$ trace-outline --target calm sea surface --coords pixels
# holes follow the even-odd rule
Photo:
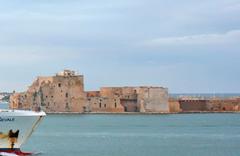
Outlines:
[[[48,115],[27,143],[23,148],[24,151],[31,151],[42,152],[41,156],[122,156],[240,156],[240,114],[177,114],[175,115]]]
[[[182,114],[180,115],[48,115],[44,121],[31,138],[29,142],[24,147],[25,150],[42,152],[42,155],[55,156],[66,155],[73,156],[77,155],[88,156],[157,156],[161,155],[166,156],[240,156],[240,114]]]

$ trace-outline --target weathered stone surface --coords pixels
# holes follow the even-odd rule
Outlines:
[[[182,110],[181,111],[179,100],[174,98],[169,98],[169,111],[173,113],[181,112]]]
[[[169,112],[168,98],[168,89],[161,87],[139,87],[138,89],[137,87],[138,99],[138,103],[140,106],[140,111],[143,112]]]
[[[92,109],[91,110],[95,112],[103,111],[118,112],[169,112],[168,101],[168,93],[166,88],[158,87],[104,87],[99,90],[101,91],[95,95],[97,95],[96,97],[92,97],[92,92],[87,94],[90,96],[88,97],[89,103]]]
[[[160,87],[148,87],[150,86],[142,87],[106,87],[100,88],[100,91],[84,91],[84,82],[83,75],[78,75],[73,71],[65,70],[59,73],[54,76],[48,77],[38,77],[29,88],[26,92],[20,93],[16,93],[11,96],[10,107],[16,109],[35,109],[40,107],[47,112],[77,112],[81,113],[86,112],[169,112],[168,99],[168,89]]]
[[[76,75],[71,71],[65,71],[61,74],[57,74],[56,76],[48,77],[38,77],[29,88],[26,92],[22,93],[18,93],[14,94],[11,98],[10,107],[14,108],[23,109],[34,109],[40,107],[47,112],[83,112],[85,104],[86,98],[86,93],[84,92],[83,77],[82,75]]]
[[[202,111],[207,111],[211,112],[218,111],[216,112],[227,111],[240,111],[240,98],[228,98],[222,99],[218,98],[200,99],[194,98],[196,99],[190,98],[183,98],[185,99],[180,99],[178,100],[180,104],[181,111],[185,112]]]

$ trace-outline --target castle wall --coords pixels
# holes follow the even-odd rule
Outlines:
[[[35,109],[41,107],[44,111],[49,112],[83,112],[85,104],[86,98],[86,94],[84,91],[83,76],[79,75],[58,75],[50,77],[38,77],[29,88],[25,93],[19,94],[15,94],[11,97],[12,101],[12,107],[17,107],[21,109]],[[18,106],[15,106],[15,103],[18,103]]]
[[[100,91],[94,91],[84,92],[84,80],[82,75],[77,75],[72,71],[66,70],[59,73],[54,76],[48,77],[38,77],[32,84],[26,92],[13,94],[11,98],[11,102],[10,106],[13,108],[24,109],[30,109],[34,110],[40,108],[47,112],[77,112],[81,113],[86,112],[169,112],[168,101],[168,91],[166,88],[158,87],[104,87],[100,88]]]
[[[89,97],[88,100],[88,108],[89,106],[88,110],[91,112],[124,112],[124,110],[121,104],[120,105],[120,100],[118,99],[109,98],[105,97]]]
[[[234,98],[232,99],[215,99],[209,100],[207,107],[208,110],[211,111],[240,111],[240,99],[238,98]]]
[[[168,91],[166,88],[158,87],[104,87],[100,89],[100,92],[101,96],[105,97],[114,98],[120,98],[120,103],[123,107],[125,112],[169,112],[168,99]]]
[[[182,100],[182,99],[179,100],[180,106],[183,112],[194,111],[240,111],[240,99],[238,98],[234,98],[230,99],[206,99],[208,100],[200,99],[186,99]]]
[[[170,98],[169,99],[169,111],[174,113],[175,111],[175,113],[180,112],[182,111],[180,107],[180,104],[178,99]]]
[[[160,87],[140,87],[137,89],[138,95],[138,103],[141,112],[169,112],[168,98],[168,89]]]
[[[208,100],[179,100],[181,110],[184,112],[191,111],[207,111],[207,106]]]

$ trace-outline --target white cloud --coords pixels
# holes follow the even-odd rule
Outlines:
[[[238,30],[232,30],[225,33],[204,34],[190,35],[186,36],[170,37],[165,37],[153,39],[145,42],[144,45],[153,47],[160,46],[174,46],[179,45],[177,46],[186,45],[217,45],[227,43],[236,43],[240,41],[240,29]]]
[[[77,53],[75,49],[74,49],[62,47],[48,47],[28,46],[15,46],[11,47],[7,46],[0,46],[0,65],[8,64],[17,65],[15,64],[37,63],[47,61],[59,60],[59,61],[75,59],[73,58],[78,57],[83,54],[83,52],[89,50],[87,49],[80,49]]]
[[[237,11],[240,11],[240,3],[235,3],[237,4],[227,6],[225,9],[227,11],[235,11],[233,12]]]

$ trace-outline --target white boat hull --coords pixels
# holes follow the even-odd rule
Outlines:
[[[22,111],[9,111],[7,110],[3,111],[4,110],[0,111],[0,151],[9,150],[20,149],[20,148],[28,139],[31,135],[42,119],[46,114],[43,112]]]

